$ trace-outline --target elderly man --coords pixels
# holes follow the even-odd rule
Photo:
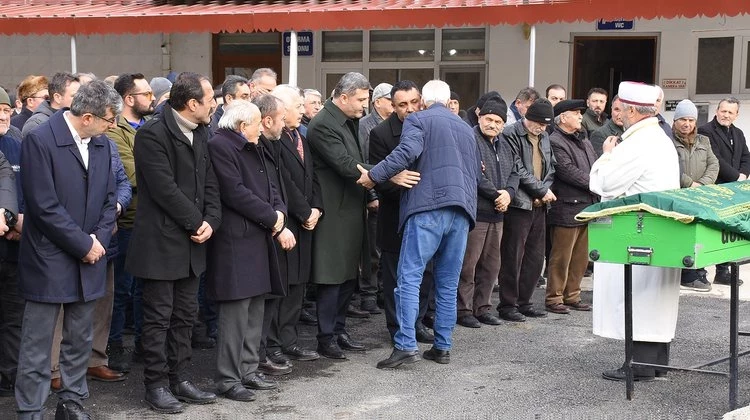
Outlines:
[[[515,322],[524,322],[527,317],[546,317],[546,311],[535,309],[530,300],[542,270],[544,261],[545,231],[547,204],[557,199],[550,188],[554,177],[554,157],[545,128],[554,121],[554,113],[552,105],[545,99],[539,99],[529,106],[524,118],[504,128],[502,137],[510,143],[514,156],[518,161],[519,187],[504,217],[504,230],[501,243],[501,266],[499,279],[500,293],[500,301],[498,308],[500,318]]]
[[[317,89],[304,89],[303,93],[304,99],[304,112],[299,129],[301,135],[307,137],[307,127],[312,118],[319,112],[322,107],[322,95]]]
[[[532,87],[526,87],[519,91],[515,99],[509,108],[506,119],[507,119],[506,125],[510,125],[522,119],[525,115],[528,109],[540,96],[538,92]]]
[[[476,226],[469,234],[458,287],[457,323],[465,327],[478,328],[483,324],[490,325],[500,325],[501,321],[491,313],[491,295],[500,271],[500,246],[503,228],[503,215],[514,196],[519,182],[518,174],[515,170],[515,162],[510,145],[500,138],[507,113],[507,106],[501,98],[497,101],[487,101],[482,107],[479,114],[479,124],[473,128],[475,138],[483,165],[482,181],[478,189]]]
[[[581,311],[591,311],[590,305],[582,302],[580,295],[581,289],[580,285],[588,263],[588,249],[587,224],[575,221],[574,216],[588,206],[598,201],[598,197],[589,191],[589,175],[591,167],[596,159],[596,155],[582,128],[582,111],[587,108],[584,100],[562,100],[554,107],[556,127],[550,137],[550,141],[555,158],[555,178],[551,188],[556,192],[557,200],[553,202],[547,216],[547,223],[550,228],[552,246],[548,264],[548,277],[545,302],[547,311],[560,314],[569,314],[569,308]]]
[[[618,95],[615,95],[612,100],[611,107],[611,114],[609,119],[605,122],[603,126],[596,129],[593,133],[589,133],[589,139],[598,157],[602,155],[602,146],[604,142],[608,137],[613,136],[620,137],[624,131],[623,129],[622,112],[622,104]]]
[[[184,374],[191,358],[191,332],[196,315],[199,278],[206,268],[206,242],[220,225],[221,215],[218,185],[208,153],[207,143],[209,134],[208,125],[216,106],[212,86],[206,77],[193,73],[181,73],[175,81],[160,118],[151,119],[137,131],[135,138],[135,155],[138,190],[137,214],[126,261],[126,270],[143,281],[143,327],[142,338],[144,369],[145,401],[155,412],[174,413],[185,410],[180,401],[196,404],[215,402],[216,395],[198,389]]]
[[[750,154],[743,131],[734,125],[739,113],[740,103],[738,99],[731,97],[720,100],[715,117],[709,122],[698,128],[698,133],[707,136],[711,143],[711,147],[713,152],[719,160],[719,172],[716,180],[717,184],[747,180],[750,173]],[[716,268],[716,273],[714,279],[714,284],[729,285],[731,281],[729,268],[728,264],[718,264]],[[737,284],[742,285],[742,279]]]
[[[96,81],[80,88],[68,111],[57,113],[26,137],[22,144],[21,167],[25,169],[22,182],[25,204],[25,213],[19,259],[19,289],[26,302],[20,350],[16,395],[19,418],[41,418],[50,385],[50,361],[54,327],[60,309],[64,307],[60,368],[63,379],[58,395],[56,418],[89,418],[80,403],[88,396],[86,373],[92,346],[92,325],[96,300],[104,296],[107,266],[104,245],[108,244],[115,226],[115,183],[111,167],[110,142],[103,134],[114,125],[123,102],[115,90],[102,81]]]
[[[659,94],[654,86],[628,81],[620,83],[618,93],[623,106],[622,118],[625,130],[620,144],[618,138],[610,137],[603,143],[603,155],[593,164],[590,175],[590,189],[606,201],[625,195],[679,188],[680,171],[678,157],[673,144],[660,127],[655,116],[655,103]],[[676,326],[679,297],[680,269],[642,266],[634,266],[632,271],[633,287],[633,360],[638,362],[668,365],[669,344],[673,338]],[[593,333],[600,336],[622,340],[624,336],[624,293],[623,286],[624,271],[622,264],[595,263]],[[634,367],[635,380],[652,380],[657,372],[653,367]],[[604,379],[617,380],[626,380],[623,367],[603,372]]]
[[[256,105],[243,101],[237,101],[227,106],[214,135],[208,143],[211,159],[216,171],[222,199],[222,224],[209,244],[207,282],[207,294],[218,303],[219,313],[218,319],[220,331],[217,352],[216,388],[219,393],[229,399],[245,402],[255,400],[254,393],[242,385],[255,381],[256,374],[252,366],[257,362],[262,330],[265,293],[281,293],[282,289],[273,236],[283,229],[285,207],[275,186],[270,179],[264,152],[258,146],[261,115]],[[244,235],[235,235],[236,230],[244,231]]]
[[[419,310],[419,290],[426,264],[433,258],[436,301],[435,337],[434,346],[423,353],[423,358],[442,364],[450,363],[451,338],[456,318],[456,297],[460,270],[465,252],[468,232],[475,226],[477,187],[481,178],[481,164],[478,149],[471,129],[446,107],[451,94],[448,84],[439,80],[432,80],[422,88],[422,99],[426,109],[408,116],[405,120],[400,143],[389,155],[369,172],[360,167],[361,175],[358,183],[367,188],[386,181],[400,171],[413,166],[425,179],[402,194],[399,222],[400,230],[403,234],[402,247],[398,267],[398,286],[395,293],[399,329],[394,338],[394,348],[390,356],[377,364],[377,368],[393,368],[420,360],[414,326]],[[414,185],[418,179],[403,184]]]
[[[269,68],[258,68],[253,73],[248,82],[251,92],[250,98],[254,99],[262,95],[270,93],[277,85],[277,73],[273,70]]]
[[[55,74],[49,82],[48,87],[49,100],[43,102],[39,105],[34,113],[25,123],[22,130],[22,136],[26,136],[30,131],[36,128],[44,122],[47,121],[52,114],[60,109],[70,107],[73,98],[80,86],[78,79],[70,73],[64,72],[60,72]]]
[[[698,115],[697,107],[690,100],[686,99],[680,102],[675,109],[672,130],[672,140],[676,148],[680,163],[680,188],[686,188],[714,184],[719,172],[719,162],[712,149],[710,141],[705,135],[698,134],[696,130],[696,122]],[[698,291],[711,291],[711,285],[707,278],[707,273],[705,269],[683,269],[681,275],[681,287]]]
[[[589,90],[586,101],[587,109],[583,115],[582,126],[586,130],[587,136],[594,132],[597,129],[603,126],[608,117],[605,111],[608,94],[606,90],[598,87],[594,87]]]

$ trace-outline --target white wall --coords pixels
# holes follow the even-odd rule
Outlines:
[[[171,47],[170,51],[171,59],[171,70],[178,72],[189,71],[208,76],[213,81],[212,68],[212,38],[210,33],[191,33],[189,34],[173,34],[170,36],[171,42]],[[218,83],[224,82],[221,76],[221,80],[215,81]]]

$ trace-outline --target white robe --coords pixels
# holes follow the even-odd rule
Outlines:
[[[622,134],[623,141],[609,153],[605,153],[593,164],[590,176],[590,189],[601,196],[603,201],[644,192],[660,191],[679,188],[680,171],[678,157],[673,143],[660,127],[657,118],[653,117],[639,121]],[[680,269],[633,265],[633,337],[634,341],[669,342],[674,338],[678,312],[680,277]],[[609,338],[624,339],[624,268],[623,264],[595,263],[593,293],[593,334]]]

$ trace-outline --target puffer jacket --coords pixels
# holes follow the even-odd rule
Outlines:
[[[509,144],[498,136],[488,140],[482,133],[479,126],[474,126],[474,134],[484,168],[482,179],[478,187],[477,218],[478,222],[494,223],[503,221],[503,213],[496,211],[494,201],[499,195],[498,190],[507,190],[512,200],[518,187],[519,179],[513,154]]]
[[[43,101],[35,111],[33,115],[24,123],[22,130],[22,136],[24,137],[30,132],[38,127],[43,123],[47,121],[57,110],[51,107],[49,101]]]
[[[706,136],[699,134],[694,131],[695,139],[692,147],[687,146],[682,140],[679,134],[674,129],[672,139],[676,149],[679,158],[680,168],[680,187],[685,188],[690,187],[694,181],[704,185],[715,184],[719,171],[719,162],[712,150],[710,140]]]
[[[527,132],[522,119],[504,128],[502,136],[510,145],[517,162],[516,166],[519,176],[519,187],[510,205],[512,207],[528,210],[532,210],[533,199],[542,198],[550,188],[554,179],[554,168],[555,160],[547,134],[544,130],[540,135],[539,147],[542,155],[543,171],[541,180],[536,178],[533,173],[532,146],[527,136]]]

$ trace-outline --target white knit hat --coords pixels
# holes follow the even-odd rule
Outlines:
[[[656,86],[638,82],[624,81],[619,84],[618,92],[618,96],[621,102],[627,104],[637,106],[655,106],[655,103],[659,96],[659,91]]]

